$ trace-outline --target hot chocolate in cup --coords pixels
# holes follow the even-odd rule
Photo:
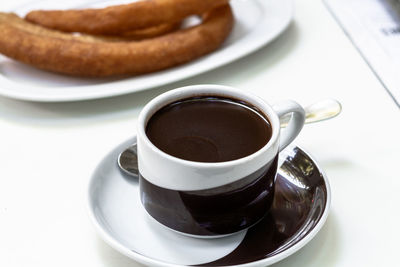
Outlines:
[[[149,215],[163,225],[177,232],[194,237],[220,237],[236,233],[246,229],[260,221],[268,212],[272,204],[279,152],[292,142],[302,129],[305,117],[303,108],[295,102],[287,101],[271,106],[262,99],[248,92],[230,87],[215,85],[195,85],[172,90],[160,95],[152,100],[144,107],[139,116],[137,135],[140,192],[142,205]],[[292,113],[291,119],[286,129],[281,131],[279,118]]]

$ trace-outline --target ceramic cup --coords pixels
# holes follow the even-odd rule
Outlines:
[[[271,106],[262,99],[245,91],[225,86],[213,85],[195,85],[172,90],[160,95],[149,102],[140,113],[138,121],[137,138],[140,192],[142,204],[149,215],[164,226],[181,233],[196,237],[219,237],[235,233],[248,228],[256,223],[264,217],[272,205],[279,152],[294,140],[303,127],[305,116],[304,109],[294,101],[287,101]],[[256,108],[261,115],[266,117],[272,128],[272,136],[266,145],[251,155],[236,160],[214,163],[195,162],[181,159],[170,155],[157,148],[146,135],[146,127],[147,123],[154,113],[163,107],[176,101],[198,96],[219,96],[243,101]],[[291,120],[285,129],[281,130],[279,119],[283,116],[291,114]]]

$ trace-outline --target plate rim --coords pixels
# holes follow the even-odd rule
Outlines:
[[[97,232],[103,240],[105,242],[120,253],[139,263],[152,266],[169,267],[174,267],[191,266],[189,265],[182,265],[165,262],[151,258],[129,249],[123,245],[114,238],[102,227],[96,218],[92,204],[91,197],[91,189],[96,179],[95,174],[100,166],[99,163],[106,159],[110,153],[120,146],[127,145],[136,141],[136,134],[134,136],[118,144],[111,150],[103,156],[93,171],[88,183],[86,192],[87,196],[86,207],[90,219]],[[325,208],[319,220],[312,230],[299,241],[287,249],[273,256],[243,264],[235,265],[228,265],[227,267],[231,266],[246,267],[253,267],[262,265],[267,266],[276,263],[292,255],[298,251],[311,241],[321,229],[324,226],[329,214],[331,207],[331,187],[327,176],[324,170],[311,154],[306,150],[299,146],[294,144],[288,148],[296,147],[306,154],[313,162],[317,167],[324,181],[326,190],[326,203]]]
[[[162,76],[161,82],[152,82],[145,86],[137,86],[132,88],[131,84],[135,76],[124,80],[119,80],[108,83],[110,84],[102,83],[94,85],[72,86],[68,86],[62,87],[62,90],[72,90],[89,88],[99,86],[116,86],[119,90],[107,90],[103,89],[99,91],[91,91],[83,93],[63,94],[25,93],[31,87],[35,87],[35,84],[23,84],[9,79],[0,72],[0,95],[6,97],[25,101],[38,102],[64,102],[81,101],[114,97],[137,92],[143,91],[177,82],[186,79],[205,73],[224,66],[240,59],[257,51],[273,41],[286,30],[293,20],[294,14],[294,4],[293,0],[278,0],[280,4],[286,7],[287,11],[287,16],[281,19],[280,28],[276,28],[272,30],[273,34],[269,37],[260,39],[257,43],[250,46],[250,48],[240,49],[245,52],[235,49],[235,56],[226,57],[222,56],[216,63],[209,66],[201,62],[197,65],[195,70],[191,69],[192,64],[196,64],[195,61],[187,63],[190,65],[182,65],[176,67],[181,69],[176,70],[178,73],[187,72],[182,75],[177,75],[177,78],[164,78],[167,76]],[[253,0],[256,1],[255,5],[259,5],[265,7],[272,1],[277,0]],[[12,90],[17,86],[25,88],[23,92]],[[266,20],[264,17],[258,24],[262,25]],[[260,26],[253,28],[260,31]],[[158,80],[157,76],[149,79]],[[10,9],[14,11],[17,6]],[[172,69],[163,70],[165,71],[174,70]],[[28,3],[33,1],[25,1]],[[213,56],[212,52],[209,56]],[[253,30],[249,32],[255,32]]]

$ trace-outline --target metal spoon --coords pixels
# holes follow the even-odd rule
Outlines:
[[[323,121],[329,119],[333,118],[340,114],[342,109],[341,104],[337,100],[333,99],[325,99],[312,104],[304,108],[306,117],[305,122],[306,124]],[[291,117],[289,113],[289,115],[282,117],[280,121],[282,128],[286,127]]]
[[[137,148],[136,142],[119,154],[118,159],[118,165],[123,172],[129,175],[137,177],[139,172],[138,169]]]
[[[327,99],[325,100],[319,101],[304,108],[306,115],[305,123],[312,123],[322,121],[336,117],[341,112],[342,108],[341,104],[337,100],[331,99]],[[118,164],[121,170],[127,174],[136,177],[138,176],[138,171],[137,148],[136,143],[130,146],[121,153],[118,157]],[[286,127],[290,119],[290,115],[281,118],[281,127]]]

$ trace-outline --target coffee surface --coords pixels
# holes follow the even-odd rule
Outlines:
[[[269,140],[272,134],[272,130],[269,121],[251,107],[243,103],[230,99],[215,97],[202,97],[200,98],[192,98],[173,103],[166,106],[157,111],[149,120],[146,127],[146,133],[151,142],[157,147],[168,154],[182,159],[200,162],[223,162],[238,159],[249,155],[261,149]]]

